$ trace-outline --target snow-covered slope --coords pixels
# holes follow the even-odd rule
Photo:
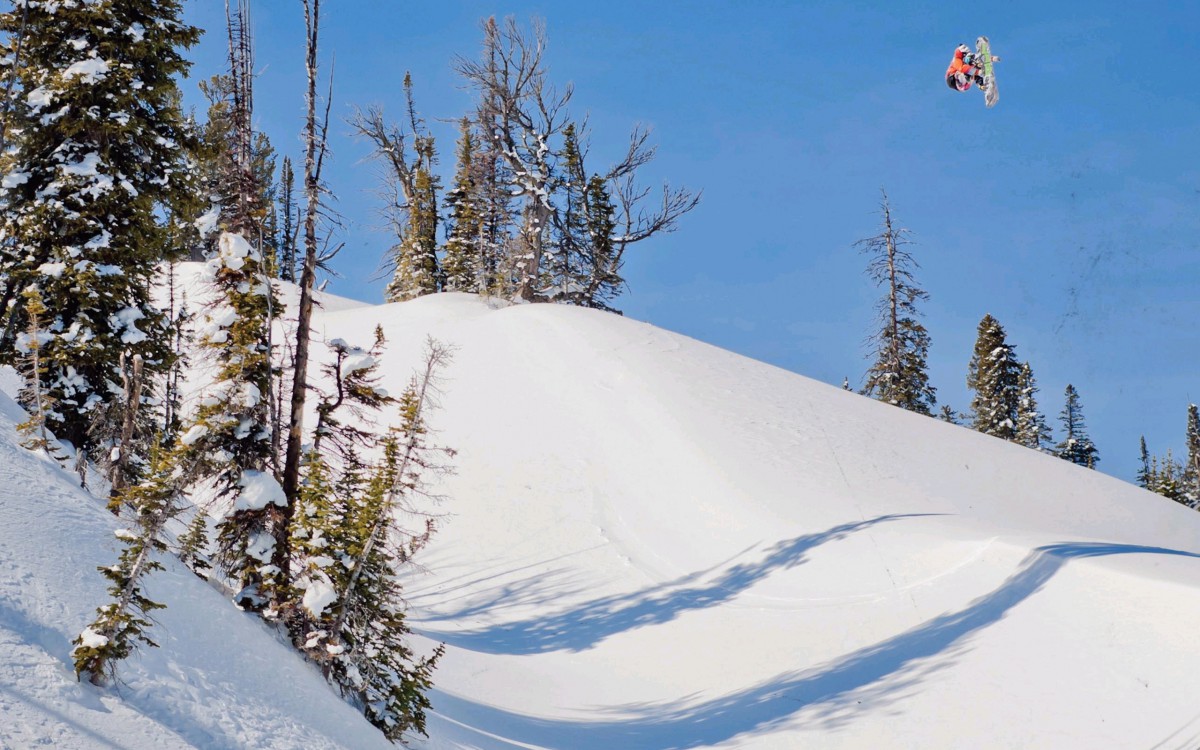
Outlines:
[[[543,305],[495,309],[470,296],[442,295],[402,304],[322,316],[325,335],[366,341],[368,321],[381,321],[390,341],[390,388],[400,388],[428,333],[459,348],[436,421],[445,443],[459,450],[460,473],[446,482],[448,518],[409,587],[421,631],[451,646],[439,674],[431,747],[544,747],[577,750],[720,747],[1146,747],[1200,736],[1193,697],[1200,686],[1200,658],[1192,626],[1200,615],[1200,515],[1114,479],[962,428],[908,413],[635,321],[587,310]]]
[[[1200,515],[1103,475],[932,419],[923,418],[620,316],[560,306],[503,306],[466,295],[445,294],[382,307],[331,304],[316,317],[317,336],[368,345],[376,323],[388,334],[385,387],[400,392],[430,335],[458,349],[443,383],[442,409],[431,417],[440,442],[458,450],[457,471],[438,487],[447,495],[439,532],[408,581],[413,623],[426,639],[449,644],[436,680],[426,748],[606,750],[834,747],[1192,747],[1200,743],[1200,650],[1193,645],[1200,614]],[[127,686],[114,695],[75,685],[68,668],[68,643],[102,598],[103,580],[78,572],[111,559],[113,521],[63,475],[14,448],[7,422],[0,423],[0,638],[0,715],[20,717],[21,737],[0,736],[0,744],[68,732],[83,747],[257,746],[370,746],[383,742],[264,630],[176,566],[156,580],[154,594],[173,606],[162,613],[161,643],[124,669]]]
[[[116,563],[118,522],[96,500],[77,488],[72,476],[18,446],[12,426],[24,418],[12,401],[0,392],[0,748],[187,748],[382,748],[391,746],[315,674],[250,616],[241,613],[180,565],[170,564],[148,582],[149,596],[170,606],[154,615],[160,624],[151,635],[162,647],[148,650],[121,665],[122,684],[106,692],[76,681],[71,665],[71,641],[94,616],[95,608],[106,601],[105,582],[94,567]]]

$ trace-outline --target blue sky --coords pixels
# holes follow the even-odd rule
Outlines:
[[[1101,451],[1101,470],[1129,479],[1136,472],[1138,437],[1145,433],[1151,452],[1182,451],[1187,403],[1200,398],[1200,297],[1200,98],[1187,64],[1197,53],[1200,4],[1180,2],[1007,2],[1003,3],[827,2],[400,3],[389,0],[324,3],[322,72],[336,56],[332,115],[343,119],[357,106],[380,104],[396,119],[402,112],[401,78],[411,70],[419,108],[437,136],[446,179],[453,170],[454,124],[473,104],[451,67],[455,55],[473,55],[480,47],[479,21],[489,15],[547,19],[551,80],[577,87],[572,112],[590,119],[594,165],[617,158],[633,123],[650,124],[660,151],[646,179],[703,190],[703,201],[676,232],[631,249],[625,269],[630,291],[617,303],[626,314],[824,381],[861,383],[876,296],[852,243],[877,232],[879,188],[887,188],[896,218],[912,232],[919,282],[932,296],[922,309],[932,338],[929,371],[940,401],[967,410],[966,370],[980,317],[989,312],[1004,325],[1020,359],[1029,360],[1041,387],[1041,405],[1055,427],[1067,382],[1079,390],[1090,432]],[[299,0],[253,0],[257,63],[256,120],[280,152],[299,158],[303,109],[303,22]],[[376,168],[364,160],[368,150],[337,120],[328,177],[347,225],[332,292],[378,301],[383,282],[370,280],[389,239],[377,228]],[[978,92],[951,93],[942,77],[955,45],[987,33],[997,55],[1000,104],[987,111]],[[191,22],[211,31],[192,55],[196,63],[186,94],[198,105],[194,81],[223,69],[223,3],[202,0],[188,4]]]

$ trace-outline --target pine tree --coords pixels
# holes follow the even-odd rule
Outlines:
[[[863,393],[880,400],[920,414],[931,415],[936,402],[936,389],[928,383],[927,357],[930,338],[925,328],[919,321],[918,302],[928,299],[928,294],[914,284],[913,272],[918,266],[912,254],[903,249],[909,243],[907,229],[894,227],[887,195],[884,191],[882,197],[883,230],[879,235],[856,242],[856,246],[871,257],[867,271],[872,280],[887,291],[877,306],[881,330],[872,337],[876,350],[874,363],[868,371]]]
[[[539,293],[549,301],[580,303],[583,295],[590,241],[588,222],[589,216],[587,201],[588,182],[584,170],[578,135],[574,123],[568,123],[563,132],[563,145],[558,157],[558,174],[549,188],[559,196],[561,208],[553,214],[554,224],[551,240],[545,249]]]
[[[1200,408],[1195,404],[1189,404],[1187,411],[1187,427],[1186,432],[1187,458],[1182,477],[1183,491],[1186,504],[1194,508],[1200,508]]]
[[[278,212],[280,222],[277,243],[279,250],[279,278],[285,281],[294,283],[296,279],[297,257],[298,211],[295,195],[295,177],[290,157],[284,155],[280,171],[279,186],[277,190]]]
[[[951,424],[957,425],[961,425],[961,417],[953,408],[946,404],[943,404],[939,413],[938,418]]]
[[[1038,389],[1029,362],[1024,362],[1021,366],[1017,382],[1018,400],[1015,441],[1027,447],[1042,451],[1052,438],[1051,431],[1038,407],[1036,396]]]
[[[451,189],[446,193],[445,201],[450,213],[447,223],[447,237],[444,249],[443,270],[445,277],[445,291],[481,292],[486,290],[486,258],[482,250],[483,217],[477,204],[479,195],[475,179],[477,170],[476,159],[477,146],[469,119],[463,118],[460,123],[460,138],[458,142],[456,171]]]
[[[148,371],[161,372],[169,365],[163,317],[150,302],[150,287],[157,263],[167,255],[165,231],[157,216],[182,172],[187,137],[175,80],[188,69],[179,51],[197,42],[199,31],[183,22],[180,0],[132,0],[120,3],[30,3],[0,16],[0,31],[11,44],[23,27],[23,49],[15,70],[18,105],[9,113],[12,148],[3,156],[3,234],[8,240],[0,251],[0,275],[7,279],[0,300],[0,360],[14,360],[13,334],[26,326],[20,293],[36,284],[53,316],[45,327],[55,333],[44,342],[47,394],[59,404],[49,417],[47,427],[85,453],[90,449],[88,430],[91,412],[120,388],[119,357],[128,348],[144,357]],[[5,62],[12,64],[14,49],[5,48]]]
[[[975,392],[971,405],[974,415],[973,428],[981,432],[1008,440],[1015,440],[1020,396],[1018,385],[1020,367],[1014,355],[1014,348],[1007,343],[1004,328],[988,313],[980,322],[972,359],[969,365],[967,386]]]
[[[375,469],[368,473],[354,447],[376,441],[364,423],[376,409],[393,401],[376,387],[381,331],[377,331],[376,345],[369,354],[339,341],[331,342],[336,357],[326,371],[335,386],[318,407],[319,422],[308,457],[293,532],[292,548],[298,557],[296,586],[304,592],[290,626],[297,645],[392,741],[410,731],[423,732],[431,672],[441,654],[440,648],[428,657],[418,659],[406,643],[409,635],[396,569],[427,541],[433,528],[428,521],[422,533],[408,536],[398,525],[401,512],[412,512],[411,499],[423,491],[421,471],[432,467],[423,416],[436,371],[449,355],[442,347],[432,346],[423,379],[415,380],[400,400],[403,425],[382,441],[383,458]]]
[[[1149,488],[1151,476],[1150,456],[1147,447],[1144,435],[1140,439],[1140,464],[1136,479],[1139,486],[1145,489]]]
[[[163,527],[179,513],[179,492],[175,478],[175,455],[157,446],[151,454],[149,476],[141,483],[126,490],[118,500],[136,510],[135,528],[119,530],[116,536],[126,544],[115,566],[101,566],[97,569],[110,581],[109,592],[114,601],[98,608],[96,618],[74,641],[75,648],[72,652],[76,674],[98,685],[106,683],[115,675],[115,663],[131,654],[139,643],[156,646],[146,633],[151,626],[150,613],[165,606],[148,598],[143,591],[143,578],[163,566],[153,557],[167,551],[162,536]]]
[[[1087,434],[1078,393],[1071,384],[1067,384],[1065,395],[1066,403],[1059,417],[1065,432],[1064,440],[1056,446],[1056,454],[1063,459],[1088,468],[1094,468],[1099,459],[1097,450]]]
[[[1172,452],[1169,448],[1166,454],[1161,460],[1158,456],[1152,457],[1147,489],[1184,505],[1189,505],[1183,481],[1184,468],[1174,457]]]
[[[413,200],[407,211],[407,227],[399,244],[394,248],[395,272],[385,292],[387,302],[403,301],[439,291],[441,271],[436,253],[437,203],[436,193],[439,180],[431,171],[434,161],[433,140],[418,138],[419,160],[413,174]]]
[[[48,312],[37,289],[29,288],[23,294],[25,305],[25,313],[28,321],[26,333],[17,341],[17,350],[23,354],[24,361],[22,369],[26,384],[18,396],[18,401],[30,415],[29,419],[16,426],[18,434],[22,436],[21,446],[31,450],[53,453],[55,449],[46,428],[46,416],[54,407],[54,402],[45,392],[44,383],[48,371],[41,355],[43,334],[43,322]]]
[[[272,607],[286,590],[277,539],[283,525],[280,508],[287,503],[271,471],[271,423],[268,405],[272,373],[266,328],[268,308],[273,291],[263,277],[261,256],[241,235],[224,232],[221,236],[218,256],[209,263],[219,297],[217,306],[209,312],[200,344],[214,356],[219,366],[215,381],[201,401],[192,425],[180,440],[187,446],[185,458],[191,480],[211,479],[225,508],[218,525],[218,563],[237,584],[236,600],[243,607],[257,610]]]

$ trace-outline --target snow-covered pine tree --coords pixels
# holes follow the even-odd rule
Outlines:
[[[504,297],[511,296],[515,291],[514,254],[513,246],[515,241],[514,198],[507,187],[513,180],[506,161],[498,150],[498,143],[484,126],[487,122],[487,108],[480,105],[472,125],[478,147],[472,158],[473,205],[477,206],[480,216],[480,232],[475,244],[481,260],[480,288],[483,293]]]
[[[297,587],[304,592],[290,624],[297,646],[393,741],[412,731],[423,732],[430,675],[442,650],[419,660],[405,642],[409,635],[396,570],[430,537],[430,522],[419,534],[407,534],[398,526],[401,513],[411,513],[413,497],[425,491],[421,471],[432,469],[423,416],[437,370],[449,355],[443,347],[431,345],[427,368],[401,398],[402,425],[381,442],[368,429],[371,412],[392,401],[376,385],[381,334],[378,330],[375,346],[369,354],[338,341],[331,342],[336,359],[326,368],[335,388],[321,400],[317,431],[308,457],[293,532],[292,547],[296,555]],[[359,459],[357,447],[368,442],[382,443],[383,458],[369,473]]]
[[[967,381],[967,387],[975,392],[971,405],[974,416],[972,427],[978,431],[1007,440],[1015,440],[1019,400],[1018,385],[1020,366],[1014,355],[1014,348],[1007,343],[1005,331],[996,319],[987,313],[979,324],[977,339],[969,366]]]
[[[416,148],[420,156],[413,174],[413,201],[407,208],[407,224],[401,240],[395,248],[395,272],[385,291],[385,299],[390,302],[403,301],[439,291],[441,271],[438,260],[436,232],[438,215],[436,193],[440,179],[431,171],[435,160],[433,138],[416,138]]]
[[[214,76],[200,86],[209,103],[206,123],[201,132],[201,144],[197,151],[200,182],[217,227],[244,227],[243,233],[251,243],[263,251],[265,270],[277,276],[276,241],[272,224],[275,199],[275,152],[266,134],[253,131],[242,133],[242,129],[251,127],[247,113],[239,113],[249,92],[236,92],[233,78],[228,74]],[[202,254],[206,259],[216,254],[218,234],[210,235]]]
[[[1186,503],[1191,507],[1200,509],[1200,407],[1193,403],[1187,407],[1187,424],[1186,433],[1187,457],[1182,477],[1183,489]]]
[[[426,693],[431,685],[431,675],[444,649],[440,646],[430,655],[418,659],[407,643],[411,631],[406,622],[402,590],[395,571],[429,540],[434,522],[418,506],[417,499],[430,497],[425,473],[440,470],[434,454],[454,455],[452,450],[429,446],[426,412],[432,406],[438,372],[450,359],[450,350],[430,340],[424,366],[399,399],[401,422],[383,442],[383,457],[372,476],[360,503],[353,505],[348,527],[353,537],[321,618],[327,636],[309,647],[320,646],[329,657],[325,670],[332,680],[362,708],[368,719],[394,741],[411,731],[425,734],[425,712],[430,706]],[[400,518],[413,515],[425,516],[424,528],[416,534],[400,526]]]
[[[1098,451],[1086,433],[1086,427],[1078,394],[1073,385],[1068,384],[1065,391],[1065,406],[1059,417],[1065,433],[1064,439],[1054,449],[1059,457],[1078,465],[1093,469],[1099,460]]]
[[[109,593],[114,600],[98,608],[96,618],[73,642],[75,646],[72,652],[76,674],[98,685],[104,684],[114,676],[116,662],[129,656],[140,643],[156,646],[146,633],[151,626],[150,613],[165,606],[148,598],[143,591],[143,578],[163,566],[153,557],[167,551],[162,536],[163,527],[180,511],[175,454],[156,445],[150,454],[148,474],[138,485],[127,488],[118,499],[119,504],[131,506],[135,512],[134,528],[120,530],[115,533],[125,546],[116,565],[98,567],[99,571],[110,581]]]
[[[503,160],[511,175],[510,191],[521,203],[521,223],[519,235],[509,258],[516,297],[529,301],[538,299],[544,250],[552,212],[551,183],[555,169],[555,152],[551,145],[568,123],[566,108],[573,94],[570,85],[559,92],[549,84],[543,56],[546,47],[545,24],[539,20],[534,21],[531,32],[525,32],[511,16],[500,26],[493,17],[485,21],[483,52],[479,60],[458,59],[456,68],[479,94],[480,127],[497,157]]]
[[[880,234],[854,243],[870,258],[867,269],[868,276],[886,292],[877,305],[878,322],[881,327],[870,339],[875,349],[874,362],[867,373],[863,393],[885,402],[925,415],[931,415],[936,402],[936,389],[928,383],[927,358],[930,336],[919,320],[918,302],[928,299],[928,294],[916,285],[913,274],[918,265],[912,255],[904,247],[910,243],[908,230],[894,225],[886,191],[882,191],[881,207],[883,226]]]
[[[9,112],[11,148],[3,157],[2,231],[7,240],[0,251],[0,273],[6,280],[0,299],[0,361],[15,358],[14,337],[26,324],[20,293],[36,284],[53,316],[46,327],[54,333],[44,343],[47,394],[58,402],[58,409],[48,416],[48,428],[86,453],[90,449],[88,428],[92,411],[118,391],[120,353],[130,349],[144,357],[148,372],[159,372],[168,365],[164,320],[150,302],[150,281],[166,252],[163,226],[156,217],[182,169],[186,136],[175,80],[189,68],[180,51],[196,42],[200,31],[182,21],[181,0],[128,0],[124,2],[26,3],[0,16],[0,33],[6,37],[5,64],[13,63],[13,42],[23,25],[23,48],[15,70],[18,105]]]
[[[1021,365],[1017,380],[1018,400],[1015,441],[1027,447],[1037,450],[1043,450],[1051,442],[1052,434],[1037,404],[1036,395],[1039,391],[1029,363],[1024,361]]]
[[[478,206],[478,188],[475,182],[477,145],[470,121],[464,117],[460,122],[460,136],[458,141],[456,170],[451,189],[446,192],[445,203],[450,213],[446,224],[446,239],[442,266],[445,279],[445,291],[481,292],[487,289],[485,268],[486,260],[482,252],[483,217]]]
[[[222,510],[218,525],[218,564],[236,582],[236,601],[245,608],[270,610],[286,592],[277,537],[285,527],[281,509],[287,505],[283,492],[271,472],[271,425],[268,404],[272,373],[266,328],[268,307],[273,291],[264,278],[261,255],[239,234],[224,232],[221,236],[218,255],[207,263],[219,296],[200,334],[200,344],[217,362],[216,380],[205,392],[191,426],[180,439],[186,447],[184,458],[191,481],[206,480],[213,482]]]
[[[1147,489],[1184,505],[1189,505],[1183,481],[1184,467],[1174,458],[1172,449],[1168,449],[1165,457],[1152,456],[1151,461]]]

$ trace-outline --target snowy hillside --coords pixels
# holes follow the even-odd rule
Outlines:
[[[958,427],[908,413],[632,320],[578,308],[545,305],[503,306],[466,295],[444,294],[387,306],[332,303],[315,318],[316,336],[368,345],[376,323],[388,334],[385,387],[400,392],[430,335],[458,349],[443,383],[442,409],[430,417],[440,443],[457,449],[457,472],[438,487],[447,497],[438,533],[407,583],[415,629],[449,646],[436,676],[427,750],[871,747],[1193,747],[1200,743],[1200,657],[1193,624],[1200,620],[1200,514],[1103,475]],[[14,446],[12,403],[0,398],[0,747],[47,741],[58,747],[375,747],[383,738],[259,625],[177,565],[152,579],[152,596],[171,605],[161,613],[160,644],[122,667],[126,686],[110,693],[74,683],[68,645],[102,599],[103,580],[89,570],[113,558],[115,521],[57,470]]]

